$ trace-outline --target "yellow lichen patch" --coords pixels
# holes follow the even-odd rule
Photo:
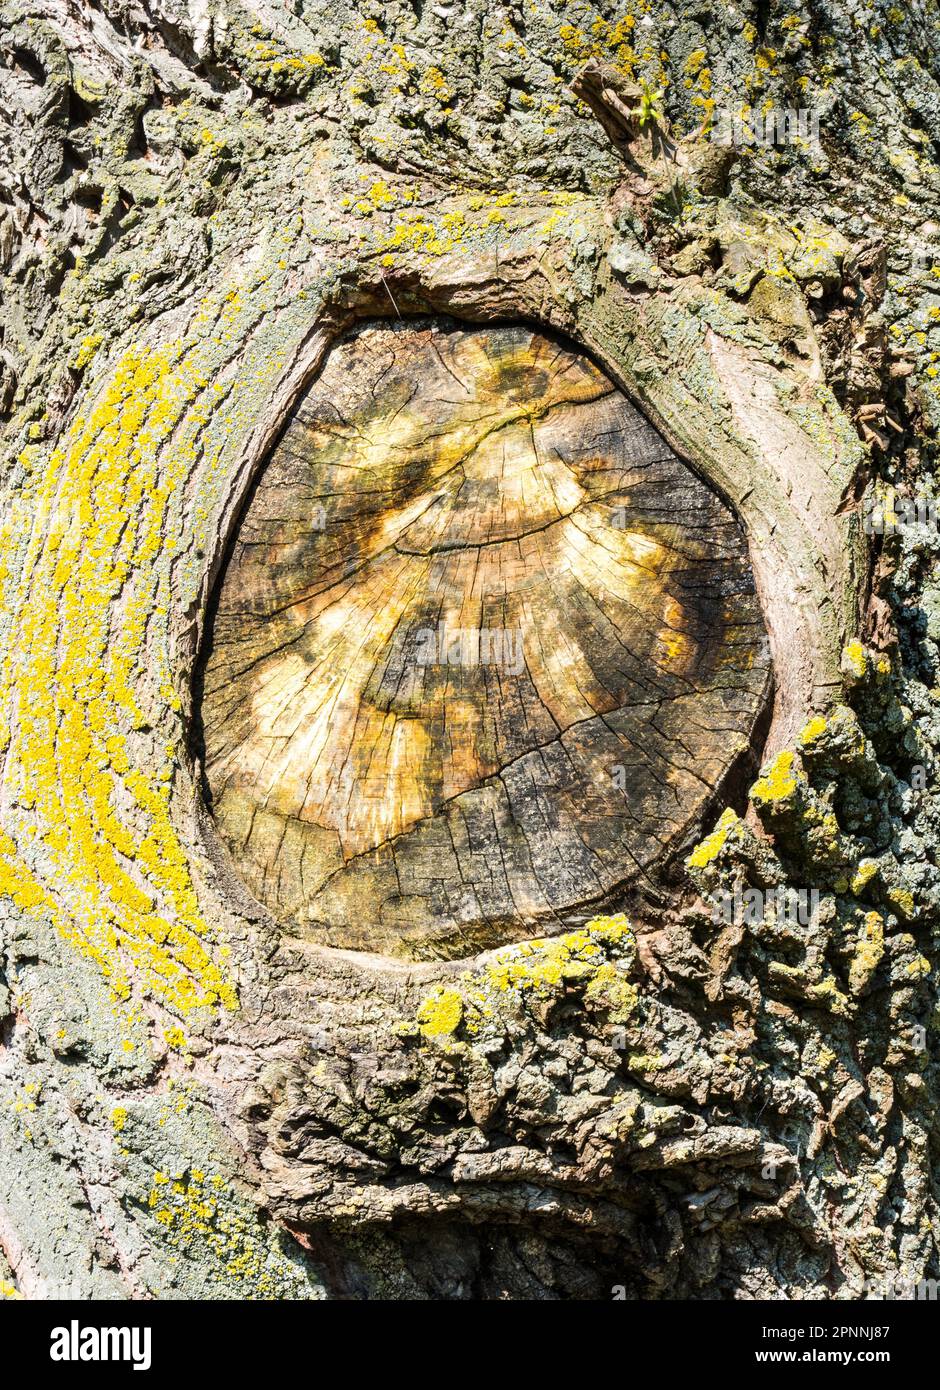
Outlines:
[[[303,1271],[283,1254],[273,1232],[269,1235],[259,1226],[254,1209],[237,1197],[223,1177],[194,1169],[174,1179],[162,1171],[154,1172],[146,1199],[147,1207],[162,1230],[162,1240],[178,1253],[201,1262],[209,1260],[210,1278],[224,1286],[230,1297],[235,1289],[248,1300],[302,1297],[310,1291]]]
[[[570,65],[579,66],[591,58],[610,61],[625,75],[632,76],[638,60],[632,41],[635,35],[636,17],[628,13],[613,22],[596,13],[592,19],[586,18],[582,27],[569,23],[560,26],[559,35],[565,61]]]
[[[606,957],[604,946],[633,941],[633,931],[622,914],[615,917],[593,919],[585,928],[556,938],[540,939],[505,948],[495,954],[485,971],[488,982],[502,993],[512,992],[517,994],[550,992],[567,983],[590,978]]]
[[[828,726],[825,717],[817,716],[808,721],[799,734],[798,741],[801,747],[809,747],[819,739],[825,732]]]
[[[422,1002],[416,1015],[421,1033],[428,1038],[447,1036],[454,1034],[462,1021],[464,1008],[462,996],[455,990],[443,988],[436,991]]]
[[[775,759],[766,773],[751,787],[750,794],[752,801],[766,805],[771,805],[784,801],[793,794],[797,785],[793,770],[794,754],[791,750],[783,750]]]
[[[638,988],[627,980],[622,969],[612,962],[608,962],[598,967],[589,981],[585,990],[585,998],[588,1002],[600,1005],[608,1010],[612,1021],[621,1024],[626,1023],[639,1002]]]
[[[390,254],[397,251],[413,252],[432,257],[445,255],[478,239],[505,220],[495,205],[485,216],[469,221],[463,209],[451,210],[434,217],[412,209],[404,210],[388,235],[379,242],[378,250]]]
[[[843,652],[844,661],[850,672],[859,679],[865,676],[867,669],[867,658],[865,650],[861,642],[857,640],[853,640],[846,645]]]
[[[0,1298],[18,1301],[23,1301],[24,1296],[19,1292],[11,1282],[0,1279]]]
[[[99,333],[84,336],[80,344],[73,365],[76,370],[82,370],[92,359],[103,341],[103,335]]]
[[[460,205],[446,204],[423,212],[410,205],[417,201],[420,191],[415,185],[403,183],[392,185],[378,183],[371,186],[368,193],[357,199],[348,198],[340,204],[360,212],[373,213],[395,209],[394,220],[383,222],[369,238],[373,250],[382,254],[382,264],[387,267],[395,266],[397,253],[412,254],[435,258],[482,243],[489,236],[504,233],[507,226],[506,210],[519,204],[519,195],[512,191],[497,195],[477,194],[461,201]],[[545,201],[546,208],[554,209],[544,230],[549,231],[568,209],[584,202],[583,194],[553,193]]]
[[[726,842],[729,831],[740,821],[737,815],[730,806],[723,812],[716,825],[715,829],[700,842],[691,853],[686,862],[688,868],[704,868],[716,858]]]
[[[14,1114],[18,1115],[35,1112],[37,1108],[37,1103],[41,1095],[41,1089],[39,1083],[31,1082],[25,1084],[13,1097],[8,1103],[10,1108]]]
[[[888,889],[886,897],[903,919],[910,919],[916,915],[916,907],[912,893],[908,890],[896,886]]]
[[[172,766],[151,776],[133,768],[128,742],[153,721],[138,703],[139,673],[165,667],[165,639],[151,647],[169,606],[167,557],[176,549],[174,497],[192,467],[201,412],[183,429],[179,422],[206,383],[197,358],[178,347],[127,351],[91,408],[75,420],[64,442],[30,478],[36,520],[18,572],[7,574],[2,608],[8,615],[0,679],[6,761],[7,824],[0,838],[0,889],[25,910],[49,917],[65,937],[100,968],[117,1000],[129,999],[134,976],[147,992],[178,1011],[220,1003],[234,1008],[236,995],[204,945],[205,928],[170,810]],[[160,686],[171,709],[178,701],[165,677]],[[68,517],[68,525],[50,530],[43,518]],[[172,454],[162,449],[174,437]]]
[[[627,1070],[651,1073],[663,1068],[666,1060],[664,1054],[651,1054],[629,1053],[627,1059]]]
[[[866,914],[849,972],[849,986],[852,993],[858,995],[870,981],[884,954],[884,923],[882,917],[875,911]]]
[[[828,976],[819,983],[810,985],[807,991],[809,998],[837,1016],[845,1017],[851,1014],[853,1006],[848,997],[838,988],[838,984],[833,976]]]
[[[534,940],[496,950],[481,970],[461,975],[459,988],[439,987],[420,1004],[414,1023],[403,1022],[398,1030],[413,1035],[415,1030],[428,1039],[450,1039],[460,1028],[470,1039],[479,1035],[489,1020],[497,1019],[507,1005],[512,1008],[529,1000],[544,1002],[572,987],[581,987],[586,1003],[607,1010],[613,1022],[625,1023],[639,1002],[638,990],[625,978],[635,951],[635,935],[624,915],[595,918],[583,928],[560,937]]]
[[[124,1129],[127,1121],[128,1115],[126,1108],[122,1106],[118,1106],[113,1109],[111,1113],[111,1123],[115,1134],[120,1134]]]
[[[854,894],[859,895],[866,886],[878,873],[878,864],[874,859],[866,858],[860,861],[851,880],[851,889]]]

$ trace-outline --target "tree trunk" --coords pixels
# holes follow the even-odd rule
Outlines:
[[[28,1298],[842,1298],[937,1277],[937,940],[938,538],[932,493],[940,327],[938,12],[931,3],[674,3],[387,6],[105,0],[100,8],[0,0],[2,560],[0,707],[0,1292]]]

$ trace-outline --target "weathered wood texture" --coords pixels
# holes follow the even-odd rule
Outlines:
[[[203,711],[208,779],[218,823],[247,885],[278,917],[335,944],[449,955],[526,932],[601,899],[662,857],[695,819],[750,740],[769,691],[769,659],[742,532],[729,511],[587,358],[520,326],[467,331],[451,321],[361,326],[333,349],[319,378],[301,399],[246,508],[222,585],[206,671]]]

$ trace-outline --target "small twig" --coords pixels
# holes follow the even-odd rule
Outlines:
[[[384,276],[380,271],[380,277],[395,311],[397,316],[401,321],[402,317],[396,302]]]

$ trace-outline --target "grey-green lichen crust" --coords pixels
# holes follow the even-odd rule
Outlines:
[[[864,1280],[937,1277],[935,979],[937,964],[937,600],[930,529],[905,532],[885,547],[865,619],[867,560],[855,506],[864,484],[932,492],[940,335],[940,264],[929,219],[938,193],[937,23],[898,6],[669,4],[379,7],[104,4],[91,29],[64,5],[3,2],[2,137],[0,406],[4,422],[3,781],[0,889],[0,1295],[38,1297],[607,1296],[615,1283],[642,1297],[844,1296]],[[671,885],[633,913],[457,966],[411,965],[318,950],[281,937],[218,855],[203,820],[188,740],[192,666],[225,532],[284,412],[352,315],[431,310],[476,318],[523,317],[569,334],[595,353],[681,451],[735,503],[747,528],[782,685],[767,770],[752,789],[749,820],[725,813]],[[639,81],[659,118],[683,136],[741,104],[819,107],[822,146],[747,149],[723,197],[652,165],[631,173],[569,83],[590,58]],[[720,894],[788,884],[821,892],[812,923],[725,923],[711,909]]]

